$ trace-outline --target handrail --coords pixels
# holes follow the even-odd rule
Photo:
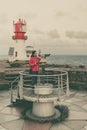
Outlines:
[[[11,82],[11,104],[13,101],[13,85],[19,78],[19,76],[17,76],[16,79]]]
[[[19,76],[18,77],[17,76],[15,80],[11,82],[11,103],[12,103],[14,99],[13,98],[13,84],[19,79],[20,81],[18,85],[19,87],[19,93],[20,99],[22,99],[26,96],[26,92],[30,95],[27,95],[27,99],[29,96],[34,96],[30,94],[33,93],[34,93],[34,88],[32,88],[37,86],[36,85],[38,85],[45,83],[52,84],[54,88],[52,89],[54,90],[58,89],[58,94],[57,91],[54,91],[55,94],[59,96],[57,97],[60,98],[61,94],[62,96],[61,91],[64,91],[66,95],[69,95],[69,87],[68,76],[68,72],[64,71],[65,70],[60,70],[56,71],[56,73],[52,74],[54,73],[48,73],[51,72],[46,70],[46,74],[40,74],[40,73],[37,75],[30,74],[24,71],[19,72]],[[31,85],[32,77],[33,76],[37,76],[38,78],[37,82],[38,83],[34,86]],[[30,89],[31,87],[32,89],[32,90]],[[39,96],[38,93],[37,96]],[[55,72],[55,70],[53,71]]]
[[[40,77],[50,76],[48,77],[55,76],[62,76],[66,74],[68,74],[68,72],[64,71],[63,70],[64,73],[57,74],[53,74],[47,75],[49,74],[45,75],[47,74],[43,75],[44,74],[40,75],[38,73],[37,77],[42,76]],[[24,71],[22,71],[18,74],[22,74],[23,76],[27,75],[28,76],[35,76],[37,75],[24,73]],[[61,72],[61,71],[60,70],[60,72]]]

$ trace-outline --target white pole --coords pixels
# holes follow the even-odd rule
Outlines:
[[[58,98],[60,102],[60,96],[61,94],[60,85],[61,87],[60,82],[60,77],[58,75]]]
[[[63,81],[62,72],[61,75],[61,95],[63,92]]]
[[[67,84],[66,89],[66,95],[69,96],[70,96],[69,83],[68,73],[67,72],[67,77],[66,86]]]
[[[23,99],[23,76],[24,75],[20,74],[20,78],[19,85],[19,95],[20,99]]]

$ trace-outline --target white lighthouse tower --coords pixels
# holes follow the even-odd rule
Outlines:
[[[9,61],[12,62],[16,61],[17,60],[22,60],[20,61],[24,60],[23,61],[27,59],[26,52],[26,46],[25,39],[26,41],[28,37],[27,36],[26,34],[25,36],[26,30],[26,24],[25,20],[21,19],[20,19],[15,23],[13,20],[14,32],[14,36],[13,34],[12,38],[15,42],[13,47],[10,47],[9,52]]]
[[[26,24],[25,20],[18,19],[20,20],[16,23],[14,22],[13,21],[14,31],[15,35],[12,36],[13,40],[15,40],[14,54],[15,59],[18,60],[25,60],[26,58],[26,48],[25,39],[26,41],[28,37],[25,35],[26,31]]]

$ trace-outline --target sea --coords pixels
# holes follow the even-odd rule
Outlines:
[[[58,64],[61,65],[59,64],[66,65],[78,65],[76,66],[82,65],[87,66],[87,55],[52,55],[48,57],[47,56],[47,60],[49,64]]]
[[[50,56],[45,59],[47,59],[47,63],[49,64],[53,64],[62,65],[60,64],[65,65],[78,65],[76,66],[80,65],[84,65],[87,66],[87,55],[50,55]],[[6,55],[0,55],[0,60],[7,60],[8,58],[8,56]]]

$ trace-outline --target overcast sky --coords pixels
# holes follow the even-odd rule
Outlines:
[[[11,37],[12,37],[13,33],[13,20],[17,21],[20,17],[26,20],[27,24],[27,30],[28,40],[26,41],[26,45],[31,45],[38,49],[41,49],[42,51],[43,52],[57,54],[87,54],[87,0],[0,0],[0,55],[7,54],[8,52],[9,47],[13,45],[15,43],[14,42]]]

